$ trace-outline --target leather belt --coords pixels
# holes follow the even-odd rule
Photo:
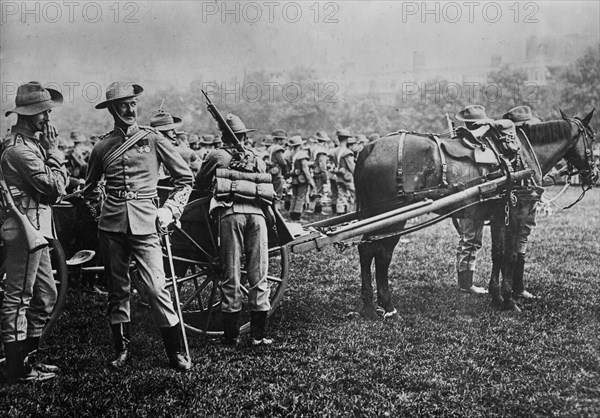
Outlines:
[[[130,200],[149,199],[158,197],[157,192],[149,192],[143,193],[138,191],[116,190],[110,190],[106,193],[113,197],[126,200]]]

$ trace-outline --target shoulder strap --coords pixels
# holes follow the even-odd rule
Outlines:
[[[109,154],[107,154],[103,160],[104,171],[117,159],[137,142],[151,132],[141,128],[138,132],[131,137],[115,150]]]

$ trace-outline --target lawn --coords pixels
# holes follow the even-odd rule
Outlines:
[[[574,208],[538,218],[538,225],[532,236],[526,272],[526,287],[541,299],[520,304],[523,313],[501,312],[491,307],[489,296],[466,295],[457,291],[454,258],[457,235],[449,220],[409,236],[397,248],[389,273],[399,319],[387,322],[366,320],[352,314],[359,306],[360,279],[356,249],[340,252],[331,246],[320,252],[293,255],[290,285],[282,303],[270,320],[270,331],[276,342],[272,347],[224,349],[216,342],[193,336],[190,340],[195,367],[191,373],[179,374],[169,369],[157,331],[152,326],[148,311],[136,309],[134,319],[133,366],[117,373],[106,367],[112,352],[103,296],[71,288],[63,317],[48,339],[45,355],[63,368],[60,377],[46,383],[24,386],[0,386],[0,416],[361,416],[600,416],[600,290],[598,281],[600,261],[600,190],[594,189]],[[491,267],[489,233],[487,227],[475,282],[485,285]],[[575,200],[580,191],[573,186],[557,203],[565,205]],[[549,188],[548,195],[555,195],[560,188]]]

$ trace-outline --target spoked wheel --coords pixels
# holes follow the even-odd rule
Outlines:
[[[65,303],[68,284],[68,275],[65,254],[59,240],[48,240],[49,244],[50,254],[54,277],[58,294],[56,303],[51,315],[42,332],[41,341],[43,341],[55,326],[63,311]],[[0,268],[0,285],[3,289],[6,278],[5,269],[5,261]]]
[[[222,274],[215,231],[208,216],[208,199],[199,199],[188,204],[181,219],[181,227],[176,227],[171,237],[172,247],[177,283],[185,326],[192,332],[213,337],[222,335],[221,305],[221,290]],[[268,281],[270,292],[271,309],[269,315],[274,311],[281,300],[286,289],[289,277],[289,248],[284,247],[274,247],[269,250]],[[248,285],[244,270],[242,268],[242,285],[243,303],[240,321],[240,333],[249,332]],[[168,279],[167,286],[172,290],[172,283]],[[171,276],[168,268],[166,268],[167,277]],[[169,265],[166,258],[165,265]],[[241,260],[243,267],[245,260]]]

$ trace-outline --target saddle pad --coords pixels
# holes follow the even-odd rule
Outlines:
[[[474,149],[467,147],[459,137],[454,139],[446,140],[440,140],[441,145],[446,153],[451,156],[455,158],[468,158],[475,161],[474,154]]]

